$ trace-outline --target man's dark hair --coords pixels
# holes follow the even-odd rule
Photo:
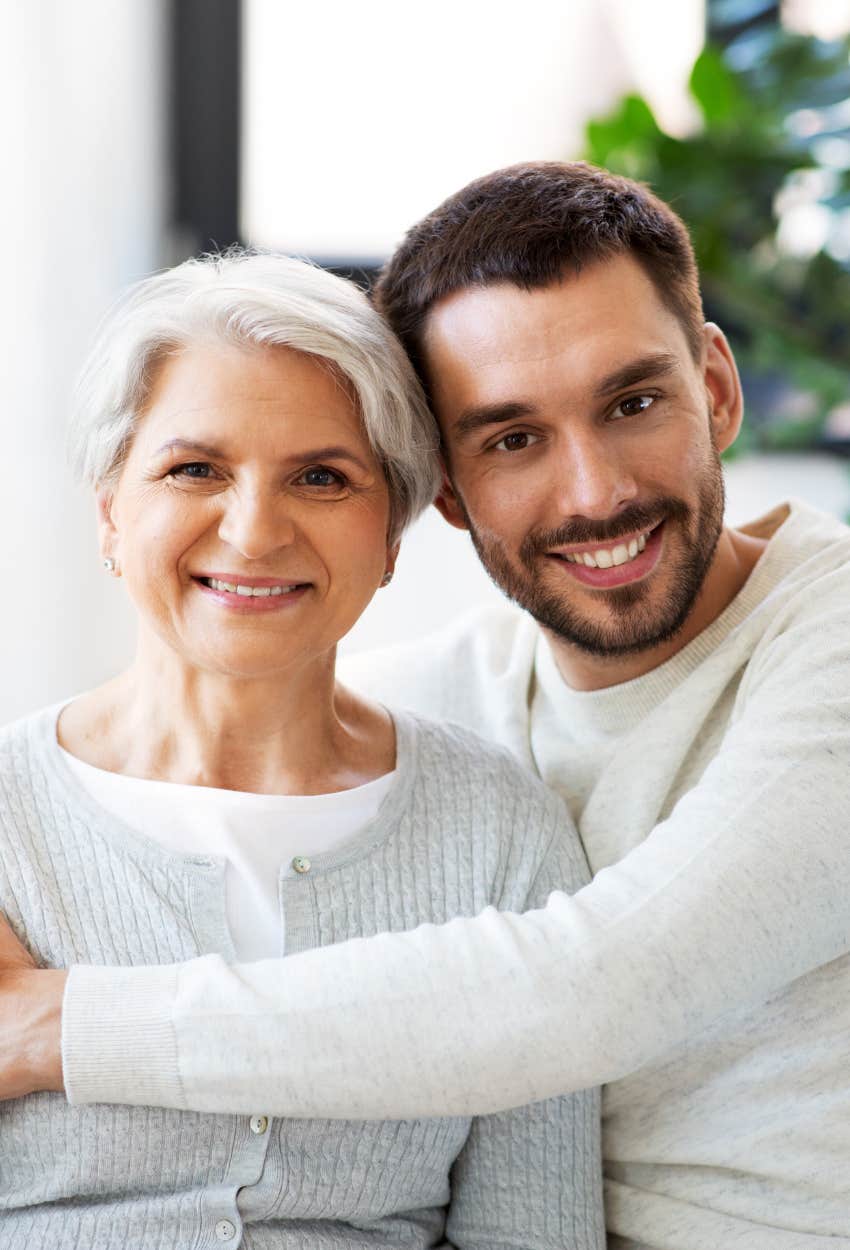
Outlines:
[[[427,389],[421,337],[429,310],[445,296],[465,288],[507,282],[526,290],[542,288],[590,264],[624,254],[632,255],[653,282],[660,298],[681,323],[694,359],[701,357],[703,316],[697,267],[687,229],[679,217],[644,185],[584,163],[543,162],[514,165],[473,181],[415,225],[382,270],[374,291],[374,300],[400,338]]]

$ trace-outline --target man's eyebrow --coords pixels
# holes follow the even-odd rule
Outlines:
[[[342,445],[327,445],[310,449],[300,450],[290,458],[295,461],[312,463],[327,460],[344,459],[358,466],[365,472],[370,472],[369,466],[350,449]],[[202,456],[212,459],[227,459],[227,451],[219,446],[177,437],[167,441],[153,453],[157,456],[176,451]]]
[[[664,353],[653,353],[630,362],[603,378],[595,388],[596,397],[603,398],[652,378],[666,375],[674,371],[679,364],[675,355]],[[454,437],[461,441],[483,428],[533,416],[537,410],[533,404],[518,401],[478,405],[465,409],[453,426],[452,431]]]
[[[597,385],[595,393],[598,398],[604,398],[652,378],[669,374],[677,368],[678,362],[676,356],[665,353],[655,353],[632,361],[604,377]]]
[[[536,410],[533,405],[515,401],[501,403],[485,404],[465,409],[453,426],[452,434],[462,440],[482,428],[524,418],[533,414]]]

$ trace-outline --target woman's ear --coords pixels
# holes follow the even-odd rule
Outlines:
[[[113,492],[105,486],[98,486],[96,494],[97,525],[101,557],[117,560],[117,546],[118,532],[113,517]]]
[[[467,530],[468,527],[464,511],[454,490],[444,463],[442,469],[443,476],[441,488],[434,501],[435,506],[447,522],[458,529]]]
[[[713,323],[706,323],[704,330],[705,338],[703,372],[704,381],[711,404],[710,418],[715,445],[720,452],[725,451],[735,440],[740,430],[743,414],[743,398],[737,367],[731,349],[723,332]]]
[[[388,547],[385,566],[385,572],[384,576],[388,581],[392,579],[400,548],[400,541],[396,541],[392,546]]]

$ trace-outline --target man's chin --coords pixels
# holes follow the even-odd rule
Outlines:
[[[526,564],[515,566],[495,544],[485,547],[471,530],[478,554],[494,583],[519,606],[528,612],[552,637],[589,656],[610,660],[647,653],[674,641],[691,614],[708,571],[722,524],[722,519],[704,531],[709,537],[701,543],[665,536],[665,559],[646,575],[623,584],[590,589],[570,573],[570,568],[543,552]]]
[[[679,587],[679,595],[665,591],[651,578],[592,592],[575,585],[568,596],[550,585],[551,569],[543,569],[537,577],[522,577],[492,558],[486,562],[489,575],[509,598],[528,613],[554,638],[590,656],[611,659],[648,652],[674,639],[685,623],[693,606],[695,595],[693,587]],[[575,600],[585,598],[596,600],[585,608]]]
[[[578,620],[573,614],[567,621],[562,614],[545,610],[530,610],[533,617],[550,636],[587,655],[602,659],[615,659],[650,652],[674,639],[681,630],[688,616],[687,610],[676,619],[668,622],[648,622],[643,630],[633,626],[628,629],[597,623],[588,619]]]

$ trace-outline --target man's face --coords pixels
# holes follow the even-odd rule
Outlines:
[[[590,655],[610,657],[649,650],[673,637],[687,618],[708,571],[722,527],[723,491],[719,452],[732,441],[738,424],[730,418],[725,387],[731,358],[719,332],[707,331],[704,361],[695,363],[679,321],[662,303],[650,279],[633,259],[624,256],[594,265],[560,283],[530,292],[505,284],[463,290],[438,303],[427,318],[425,352],[451,485],[440,502],[446,518],[469,529],[483,564],[499,586],[555,635]]]

